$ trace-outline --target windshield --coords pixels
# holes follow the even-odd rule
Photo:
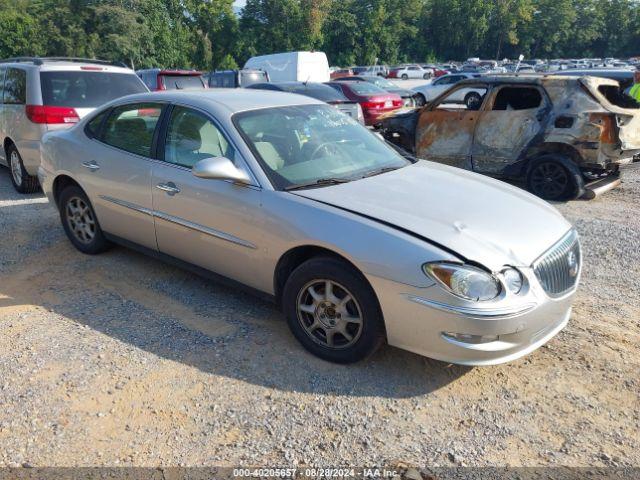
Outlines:
[[[148,91],[141,80],[134,74],[82,71],[44,71],[40,73],[43,105],[50,106],[64,106],[78,108],[94,108],[117,98],[131,94],[147,92]]]
[[[204,82],[201,76],[197,75],[161,75],[166,90],[199,89],[203,89],[205,86]]]
[[[234,122],[276,188],[283,189],[330,179],[337,180],[354,180],[374,173],[378,170],[400,168],[411,163],[354,119],[327,105],[301,105],[255,110],[236,114]]]

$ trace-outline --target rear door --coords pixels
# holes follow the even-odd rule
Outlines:
[[[153,146],[159,119],[164,106],[158,103],[135,103],[116,107],[104,114],[106,118],[99,115],[89,122],[86,132],[91,138],[97,132],[90,149],[86,149],[84,159],[77,172],[79,182],[88,194],[96,211],[97,216],[104,231],[153,250],[157,249],[154,224],[151,191],[151,169],[153,162]]]
[[[506,85],[495,89],[492,94],[479,118],[476,129],[472,155],[473,169],[481,173],[501,175],[510,173],[508,167],[519,160],[523,152],[532,141],[545,130],[545,121],[549,116],[551,105],[543,89],[535,85]]]
[[[430,106],[421,113],[416,130],[416,157],[435,161],[449,165],[467,169],[471,169],[471,156],[474,134],[480,112],[469,108],[464,104],[457,103],[454,99],[458,89],[454,87],[449,93]],[[483,93],[481,98],[485,98],[489,87],[480,85],[474,88]]]

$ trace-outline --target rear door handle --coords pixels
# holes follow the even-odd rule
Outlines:
[[[172,182],[169,182],[165,183],[160,183],[155,187],[165,192],[169,195],[172,196],[178,193],[180,193],[180,189]]]
[[[87,161],[89,162],[84,162],[83,161],[82,166],[92,171],[95,171],[100,169],[100,166],[94,161]]]

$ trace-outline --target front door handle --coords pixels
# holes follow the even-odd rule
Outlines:
[[[169,182],[165,183],[160,183],[155,187],[165,192],[169,195],[172,196],[178,193],[180,193],[180,189],[172,182]]]
[[[95,171],[100,169],[100,166],[94,161],[88,161],[82,163],[82,166],[92,171]]]

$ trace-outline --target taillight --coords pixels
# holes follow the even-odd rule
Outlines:
[[[384,102],[369,101],[367,102],[362,102],[361,104],[362,108],[367,110],[370,109],[379,109],[384,107]]]
[[[393,106],[396,107],[402,107],[403,105],[403,100],[399,99],[401,100],[393,100]]]
[[[68,107],[50,106],[28,105],[26,107],[26,114],[28,119],[32,122],[38,124],[71,124],[79,122],[80,119],[75,109]]]

